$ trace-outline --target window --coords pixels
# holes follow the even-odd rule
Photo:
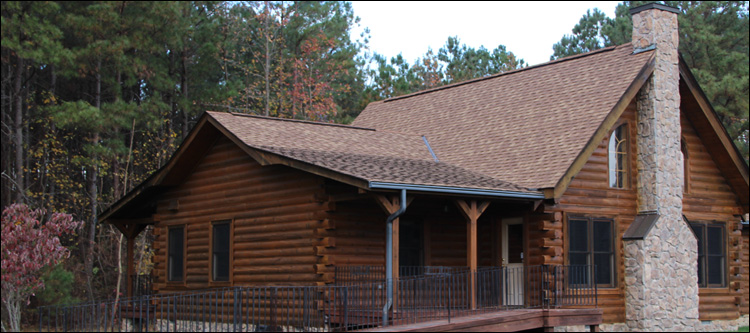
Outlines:
[[[609,219],[577,217],[568,219],[568,263],[571,267],[571,279],[573,283],[582,284],[588,284],[590,278],[587,274],[583,274],[583,266],[595,265],[595,277],[597,285],[608,287],[615,287],[614,231],[614,221]]]
[[[708,223],[689,223],[698,239],[698,282],[700,287],[726,287],[725,228],[724,224]]]
[[[686,142],[684,138],[682,138],[681,143],[681,150],[683,157],[683,171],[684,175],[683,188],[683,192],[688,194],[689,190],[689,165],[688,158],[689,158],[687,146]]]
[[[179,227],[173,227],[168,229],[168,281],[183,281],[184,275],[184,256],[185,229],[184,225]]]
[[[628,164],[627,129],[627,124],[623,124],[616,128],[610,137],[608,150],[609,154],[608,168],[609,172],[609,185],[613,188],[628,188],[628,183],[627,179],[628,175]]]
[[[224,282],[229,281],[230,271],[231,225],[231,221],[220,221],[212,223],[211,270],[211,280],[215,282]]]

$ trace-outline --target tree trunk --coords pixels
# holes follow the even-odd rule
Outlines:
[[[266,53],[265,62],[265,111],[264,116],[268,117],[270,113],[270,85],[269,81],[270,73],[270,59],[271,55],[270,44],[269,20],[270,16],[269,5],[269,1],[265,1],[265,10],[266,12],[264,26],[265,24],[265,37],[266,35],[265,48]]]
[[[25,203],[25,195],[23,187],[24,181],[23,156],[23,100],[21,92],[22,88],[24,60],[18,56],[15,74],[14,93],[13,95],[15,99],[15,118],[14,122],[15,142],[15,173],[16,201],[18,203]]]
[[[187,63],[187,50],[183,48],[182,59],[182,81],[181,79],[182,97],[184,101],[182,110],[183,112],[183,121],[182,136],[183,140],[187,135],[189,127],[189,116],[188,103],[189,99],[188,92],[188,81],[187,74],[188,76]]]
[[[98,165],[97,167],[98,156],[92,156],[94,163],[89,168],[87,175],[89,197],[91,213],[88,238],[88,251],[86,259],[85,266],[87,281],[87,289],[89,300],[94,300],[93,286],[92,282],[93,278],[93,262],[95,243],[97,218],[98,212],[97,208],[98,204]],[[95,96],[95,107],[101,110],[101,59],[99,59],[97,64]],[[92,137],[92,145],[98,145],[100,132],[96,129]]]

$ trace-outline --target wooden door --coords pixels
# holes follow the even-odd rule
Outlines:
[[[503,292],[503,305],[520,306],[524,305],[524,290],[523,239],[524,240],[522,218],[517,217],[515,218],[506,218],[502,220],[502,260],[504,267],[502,274]]]

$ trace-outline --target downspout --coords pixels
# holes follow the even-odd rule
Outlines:
[[[387,218],[386,235],[386,266],[387,300],[383,310],[383,327],[388,326],[388,311],[392,308],[394,296],[393,293],[393,255],[392,251],[393,241],[393,221],[403,214],[406,209],[406,190],[401,188],[400,199],[400,206],[399,210],[392,214]]]

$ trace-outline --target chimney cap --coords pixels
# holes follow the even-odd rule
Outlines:
[[[680,14],[680,10],[677,8],[660,4],[656,3],[651,3],[643,5],[633,8],[630,9],[630,14],[633,15],[642,11],[652,9],[658,9],[675,13],[676,14]]]

